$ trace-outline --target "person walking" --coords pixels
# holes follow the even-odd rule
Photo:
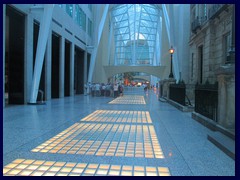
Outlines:
[[[115,99],[118,95],[118,84],[115,83],[113,87],[114,93],[114,97]]]

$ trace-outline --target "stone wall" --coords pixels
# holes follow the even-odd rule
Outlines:
[[[233,65],[228,65],[224,66],[221,66],[216,72],[218,79],[218,123],[227,129],[234,131],[235,129],[235,66]]]

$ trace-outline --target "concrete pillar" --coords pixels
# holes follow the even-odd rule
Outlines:
[[[59,72],[59,95],[60,99],[62,97],[64,97],[64,76],[65,72],[64,74],[65,60],[65,39],[66,38],[62,37],[60,39],[60,64],[59,69],[60,67]]]
[[[3,4],[3,67],[2,65],[3,69],[3,107],[5,107],[5,31],[6,25],[5,27],[6,12],[6,6],[7,5]]]
[[[226,120],[226,127],[229,129],[235,129],[235,76],[227,76],[226,79],[227,98],[227,103],[226,107],[227,105]]]
[[[216,71],[218,83],[218,123],[225,128],[234,131],[235,129],[235,66],[234,64],[230,64],[228,65],[222,66]]]
[[[112,48],[111,49],[112,42],[111,44],[112,40],[113,27],[111,22],[110,27],[110,32],[108,38],[108,47],[107,51],[108,51],[107,57],[108,61],[108,65],[110,65],[110,55]]]
[[[33,56],[33,37],[34,31],[33,33],[34,22],[33,18],[31,14],[29,14],[26,16],[25,23],[25,44],[24,55],[25,53],[24,62],[24,90],[24,103],[27,103],[30,99],[31,87],[33,72],[33,58],[36,58],[34,57]]]
[[[89,70],[88,82],[92,82],[92,78],[95,66],[96,57],[98,49],[98,48],[102,34],[104,25],[107,18],[108,11],[109,7],[109,4],[106,4],[104,8],[104,11],[102,15],[101,20],[97,29],[98,29],[97,34],[99,36],[95,36],[96,39],[97,37],[97,41],[95,41],[94,46],[93,52],[91,56],[91,60]]]
[[[45,65],[46,76],[45,77],[45,94],[46,100],[50,100],[51,98],[51,80],[52,64],[52,33],[53,32],[49,31],[48,40],[46,48],[45,59],[46,60]]]
[[[45,4],[44,7],[42,18],[40,23],[40,27],[37,46],[36,58],[35,62],[33,78],[32,83],[31,94],[29,103],[36,103],[38,93],[39,85],[42,69],[42,68],[46,46],[49,32],[51,23],[52,21],[52,17],[53,9],[54,5],[49,4]]]
[[[73,43],[71,43],[70,48],[70,96],[74,96],[74,63],[75,55],[74,57],[75,51],[75,44]]]
[[[87,93],[86,89],[85,88],[85,84],[87,84],[87,50],[85,50],[84,53],[84,95],[88,94]]]
[[[224,82],[225,80],[224,75],[219,75],[218,78],[218,123],[222,125],[224,125],[226,114],[226,101],[227,97],[225,96],[227,96],[226,91],[226,82]]]
[[[167,79],[160,81],[160,85],[161,84],[163,88],[162,89],[163,93],[162,91],[162,96],[168,99],[169,99],[169,93],[170,89],[169,91],[170,84],[175,84],[176,83],[176,79],[172,78],[168,78],[170,79]]]

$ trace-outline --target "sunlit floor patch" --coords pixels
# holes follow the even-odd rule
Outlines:
[[[149,112],[147,111],[123,111],[105,110],[98,110],[94,112],[82,119],[82,121],[99,122],[111,122],[128,123],[152,123]]]
[[[130,176],[169,176],[171,175],[168,168],[166,167],[141,166],[121,165],[100,164],[94,163],[95,164],[87,163],[66,162],[48,161],[41,160],[25,159],[17,159],[7,165],[3,167],[3,176],[81,176],[90,175],[94,176],[98,175],[101,176],[125,176],[123,175]]]
[[[118,97],[110,102],[108,103],[111,104],[146,104],[145,99],[144,101],[144,96],[136,95],[123,95],[125,96]]]
[[[153,126],[151,125],[117,124],[85,123],[76,123],[60,133],[42,144],[33,149],[32,152],[52,153],[71,154],[91,155],[104,156],[120,156],[131,157],[154,158],[164,158],[164,156],[159,143]]]

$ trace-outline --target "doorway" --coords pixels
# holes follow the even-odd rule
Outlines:
[[[77,47],[75,47],[75,54],[74,71],[74,90],[75,94],[83,94],[84,92],[84,51]]]
[[[5,52],[5,101],[6,105],[9,104],[24,104],[24,56],[25,22],[25,15],[8,5],[6,7],[6,16],[5,33],[6,31]]]
[[[58,34],[54,33],[52,35],[52,66],[51,83],[51,97],[54,98],[59,98],[59,68],[60,48],[60,36]]]

